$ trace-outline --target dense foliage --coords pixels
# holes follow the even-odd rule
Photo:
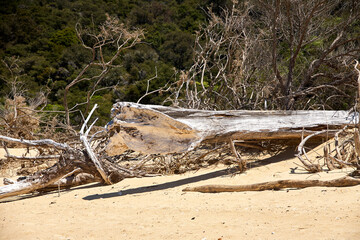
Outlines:
[[[357,1],[294,1],[292,6],[289,1],[255,0],[251,1],[181,0],[150,1],[146,0],[20,0],[2,1],[0,11],[0,57],[2,61],[0,68],[0,103],[19,94],[36,102],[39,109],[55,111],[64,111],[64,88],[75,79],[89,61],[102,57],[111,59],[116,49],[111,47],[103,51],[104,56],[93,55],[82,44],[76,30],[77,23],[84,29],[98,30],[110,15],[116,17],[130,30],[144,29],[144,37],[138,45],[120,52],[119,58],[113,63],[117,66],[110,69],[99,84],[100,90],[93,93],[90,103],[101,103],[101,109],[97,113],[102,116],[101,124],[107,122],[111,106],[116,101],[137,101],[147,90],[148,80],[157,75],[150,83],[148,91],[153,91],[170,82],[180,85],[187,81],[192,84],[192,91],[199,95],[198,104],[186,105],[202,108],[237,108],[258,109],[269,108],[296,109],[317,106],[324,108],[348,108],[354,103],[355,91],[355,75],[350,67],[354,59],[359,59],[359,45],[360,25],[359,18],[350,19],[359,8]],[[91,81],[83,81],[71,87],[67,96],[69,108],[86,100],[88,91],[95,86]],[[162,92],[144,97],[142,103],[160,104],[169,96],[185,97],[184,88],[177,91]],[[344,29],[340,40],[355,39],[325,53],[341,33],[330,28]],[[308,24],[305,20],[309,10],[318,6]],[[89,69],[85,76],[89,77],[99,74],[99,69]],[[232,24],[236,21],[247,20],[247,24]],[[71,116],[79,123],[78,112]],[[87,43],[91,40],[84,35],[82,40]],[[327,83],[335,83],[335,87],[329,88]],[[321,63],[314,66],[313,62],[320,59]],[[350,49],[345,55],[340,51]],[[85,105],[78,108],[84,112]],[[304,30],[307,35],[301,40]],[[203,99],[208,95],[212,99]],[[213,32],[207,35],[206,31]]]
[[[191,68],[184,73],[177,90],[173,92],[171,102],[176,105],[194,108],[217,109],[282,109],[286,110],[297,109],[348,109],[353,106],[356,98],[357,76],[354,68],[355,60],[360,58],[360,2],[352,0],[311,0],[307,1],[297,0],[245,0],[236,2],[232,8],[223,10],[220,15],[209,10],[209,20],[198,31],[195,39],[194,62]]]
[[[101,84],[107,86],[118,84],[116,88],[98,91],[92,100],[101,104],[103,114],[108,115],[111,105],[116,99],[128,101],[136,101],[145,93],[147,80],[155,75],[155,67],[157,71],[157,78],[151,82],[150,91],[165,84],[170,80],[176,78],[176,70],[188,68],[191,64],[194,33],[206,18],[205,8],[212,2],[217,9],[221,5],[225,8],[223,1],[208,1],[186,0],[182,1],[110,0],[53,1],[47,0],[15,0],[13,1],[2,1],[0,11],[0,58],[4,60],[9,68],[14,60],[10,57],[15,57],[18,61],[12,66],[13,74],[8,70],[5,64],[1,64],[0,97],[2,102],[8,97],[15,74],[19,75],[17,92],[21,89],[28,98],[36,98],[39,92],[48,92],[48,100],[47,110],[62,110],[64,89],[79,73],[84,65],[90,61],[91,55],[81,45],[75,31],[75,26],[77,22],[86,27],[96,28],[106,20],[106,14],[116,16],[130,29],[144,28],[145,36],[143,43],[121,53],[119,62],[122,66],[107,73],[106,78]],[[70,105],[83,102],[90,83],[85,82],[71,88]],[[161,103],[162,97],[151,96],[142,100],[145,103]],[[106,53],[111,56],[111,52]]]

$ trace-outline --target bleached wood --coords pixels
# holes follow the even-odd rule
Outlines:
[[[346,111],[248,111],[244,110],[234,111],[212,111],[176,108],[154,105],[148,105],[126,102],[119,102],[114,105],[112,110],[113,118],[107,127],[109,131],[113,131],[115,134],[111,140],[107,151],[110,154],[118,154],[128,149],[130,149],[148,154],[155,153],[163,153],[184,152],[192,149],[202,142],[207,141],[227,142],[230,139],[234,140],[261,139],[282,139],[301,138],[302,135],[307,136],[314,133],[314,130],[333,128],[339,128],[345,125],[358,123],[358,115],[355,113],[350,113]],[[333,133],[325,132],[325,136]]]
[[[98,105],[96,104],[95,104],[84,123],[83,123],[82,127],[80,131],[80,139],[82,142],[84,146],[87,153],[88,153],[89,157],[96,167],[101,176],[107,184],[111,184],[111,182],[108,177],[103,168],[96,155],[92,149],[88,140],[88,135],[92,127],[95,123],[97,119],[93,122],[86,132],[84,134],[84,130],[93,113],[96,109]]]
[[[10,158],[20,160],[27,160],[31,161],[36,160],[43,160],[52,159],[56,159],[60,157],[60,155],[52,155],[36,156],[32,157],[22,156],[17,156],[9,154],[5,155],[6,158]]]
[[[95,166],[92,163],[88,155],[81,150],[76,150],[63,153],[57,163],[51,167],[40,171],[23,179],[18,182],[7,179],[4,179],[6,186],[0,186],[0,199],[28,193],[35,191],[50,191],[55,189],[59,186],[62,188],[66,188],[80,185],[93,182],[103,182],[103,180]],[[116,183],[126,178],[142,177],[147,176],[155,176],[144,172],[133,170],[124,169],[105,159],[103,159],[103,166],[109,174],[112,183]],[[80,168],[82,173],[76,174],[75,172],[79,171]],[[74,173],[74,176],[68,176]]]
[[[321,166],[318,164],[313,164],[309,159],[304,148],[305,143],[311,138],[317,135],[319,135],[326,132],[328,130],[321,130],[323,131],[316,132],[308,136],[302,140],[298,146],[297,150],[298,152],[296,155],[298,158],[303,164],[306,170],[310,172],[317,172],[321,171]],[[305,160],[303,157],[303,156],[306,158]]]
[[[13,184],[7,185],[0,187],[0,199],[8,197],[15,196],[31,192],[37,189],[42,187],[42,184],[40,180],[36,180],[32,182],[17,182]]]
[[[48,139],[36,140],[32,140],[18,139],[0,135],[0,140],[5,140],[3,141],[18,143],[29,146],[51,146],[60,149],[64,150],[68,150],[72,148],[65,143],[60,143],[53,141],[55,140]]]
[[[45,170],[39,172],[31,176],[25,180],[17,182],[14,182],[11,184],[0,187],[0,199],[6,198],[8,197],[15,196],[32,192],[36,190],[44,188],[58,181],[65,176],[75,168],[69,164],[65,164],[65,160],[60,160],[59,163]]]

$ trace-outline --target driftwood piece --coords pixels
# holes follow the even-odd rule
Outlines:
[[[227,142],[230,140],[242,140],[255,139],[259,140],[276,139],[289,139],[305,137],[312,134],[316,131],[323,129],[341,128],[345,125],[354,124],[358,122],[358,114],[344,111],[247,111],[243,110],[235,111],[210,111],[190,109],[175,108],[155,105],[146,105],[127,102],[121,102],[114,104],[112,111],[112,120],[106,127],[113,135],[107,148],[107,154],[112,155],[119,154],[129,149],[147,154],[162,153],[186,152],[197,146],[202,142]],[[330,136],[335,133],[325,132],[319,136]]]
[[[232,192],[255,191],[274,190],[278,190],[288,188],[296,188],[319,187],[346,187],[360,185],[360,179],[355,178],[347,176],[340,178],[326,181],[316,180],[283,180],[273,181],[261,183],[246,185],[238,185],[234,186],[224,185],[207,185],[195,187],[190,187],[183,189],[183,191],[192,192],[212,193],[227,192]]]
[[[99,177],[91,174],[85,173],[79,172],[81,173],[76,173],[81,169],[75,169],[75,170],[71,172],[67,175],[70,175],[66,177],[65,176],[59,180],[42,188],[36,190],[39,192],[47,192],[56,190],[61,189],[67,189],[78,186],[86,184],[91,183],[101,182],[103,180]],[[5,179],[3,181],[4,185],[16,184],[17,182],[7,178],[3,178]]]
[[[58,149],[65,150],[72,149],[65,143],[60,143],[56,142],[51,139],[34,140],[30,140],[18,139],[0,135],[0,140],[17,143],[23,144],[29,146],[50,146],[54,147]]]
[[[327,141],[323,148],[323,155],[320,154],[313,150],[317,155],[315,158],[311,159],[309,158],[304,145],[310,138],[328,131],[329,130],[324,130],[320,131],[308,136],[302,140],[298,146],[296,155],[301,162],[304,169],[309,172],[313,172],[313,173],[322,171],[326,169],[325,166],[327,167],[327,170],[340,169],[346,167],[354,167],[358,168],[359,164],[355,153],[359,147],[359,143],[358,129],[351,129],[347,131],[348,126],[347,126],[335,132],[334,137],[331,141]],[[344,135],[341,138],[340,135]]]

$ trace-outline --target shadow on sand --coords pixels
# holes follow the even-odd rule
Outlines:
[[[124,190],[119,192],[119,191],[109,193],[101,194],[96,194],[87,196],[82,199],[87,200],[92,200],[124,196],[125,195],[129,195],[150,192],[172,188],[188,184],[202,181],[214,178],[233,174],[238,172],[238,167],[235,167],[227,169],[219,170],[201,175],[178,180],[164,183],[160,184],[141,187]],[[248,170],[258,167],[278,162],[294,157],[294,148],[287,148],[284,152],[266,159],[253,162],[247,164]]]
[[[63,188],[59,191],[57,190],[42,192],[36,192],[14,196],[3,199],[0,200],[0,204],[4,203],[13,202],[35,197],[48,195],[57,194],[61,193],[60,194],[59,196],[61,196],[61,195],[75,190],[91,188],[100,187],[104,186],[103,184],[99,183],[90,183],[88,184],[71,188]]]

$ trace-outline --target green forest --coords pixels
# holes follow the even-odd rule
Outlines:
[[[0,11],[0,104],[3,112],[7,100],[22,96],[28,105],[51,116],[55,115],[67,124],[77,125],[95,102],[100,105],[96,115],[101,116],[100,124],[106,124],[110,117],[111,105],[117,101],[129,101],[150,104],[160,104],[199,109],[237,109],[262,110],[279,109],[286,110],[309,109],[350,109],[355,103],[357,91],[357,74],[354,68],[355,60],[360,60],[360,3],[355,0],[311,0],[307,1],[273,0],[250,0],[228,1],[168,0],[160,1],[138,0],[26,0],[2,1]]]

